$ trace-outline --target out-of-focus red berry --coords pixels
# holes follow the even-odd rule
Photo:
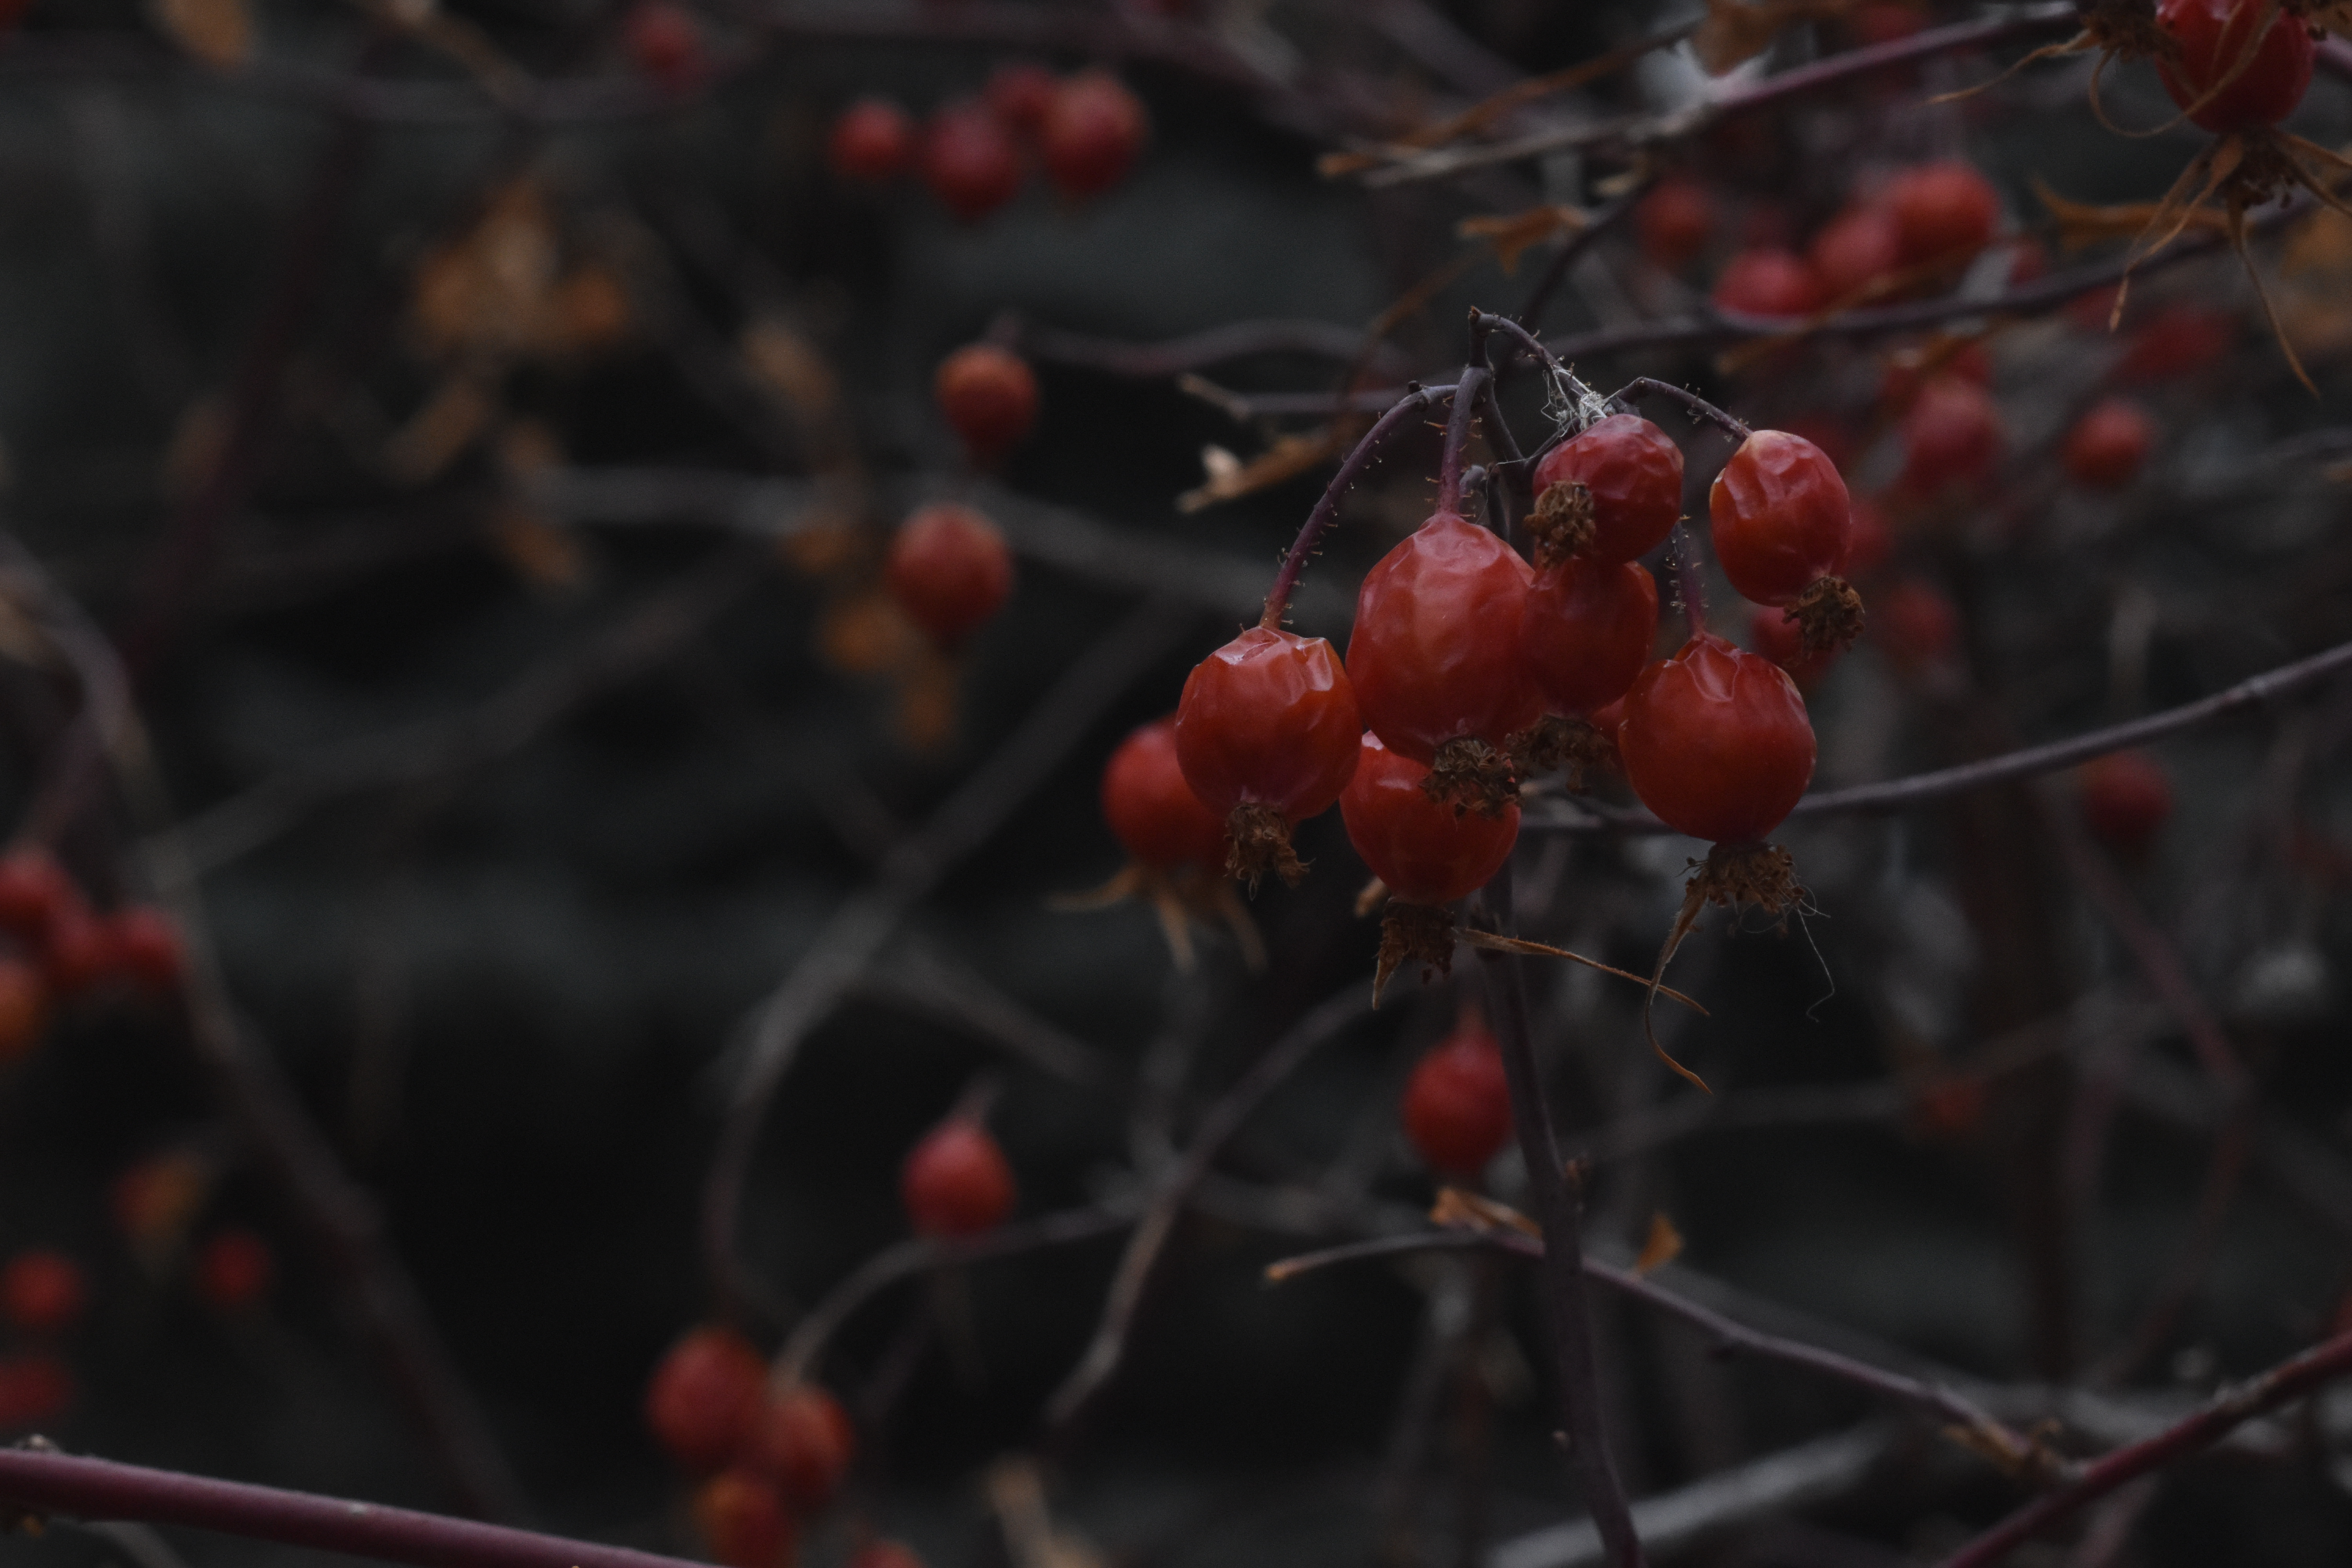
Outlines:
[[[1901,257],[1906,263],[1956,262],[1972,257],[1991,239],[2000,220],[1999,195],[1982,174],[1966,163],[1948,161],[1912,166],[1894,176],[1882,196],[1899,230]]]
[[[1520,658],[1549,710],[1564,716],[1583,715],[1622,696],[1654,654],[1657,632],[1659,598],[1648,570],[1635,562],[1606,563],[1577,554],[1537,573],[1530,586],[1519,628]]]
[[[827,139],[827,163],[836,176],[848,181],[880,184],[898,179],[910,169],[916,157],[918,132],[913,119],[896,102],[881,97],[866,97],[851,103],[835,120]]]
[[[2129,342],[2113,374],[2117,381],[2128,384],[2158,382],[2194,375],[2221,362],[2236,344],[2240,326],[2234,314],[2223,310],[2182,303],[2164,306],[2129,333]],[[2106,312],[2101,311],[2100,325],[2104,327]]]
[[[2170,96],[2197,125],[2218,135],[2276,124],[2293,112],[2308,90],[2316,53],[2315,41],[2305,18],[2270,0],[2158,0],[2156,23],[2178,46],[2175,55],[2157,57],[2158,76]]]
[[[822,1510],[836,1496],[851,1468],[856,1449],[855,1428],[841,1404],[827,1389],[802,1384],[766,1403],[756,1424],[748,1454],[751,1466],[772,1479],[782,1498],[796,1511],[806,1513]]]
[[[1545,454],[1536,469],[1532,485],[1538,497],[1553,484],[1572,480],[1585,486],[1592,501],[1592,537],[1579,552],[1602,562],[1631,562],[1661,544],[1681,516],[1684,458],[1677,445],[1656,424],[1632,414],[1609,415]]]
[[[1083,200],[1104,193],[1124,179],[1139,157],[1149,133],[1149,119],[1141,100],[1117,78],[1105,70],[1087,70],[1057,85],[1038,131],[1039,152],[1050,180],[1062,195]]]
[[[1474,1177],[1488,1164],[1511,1136],[1513,1122],[1504,1067],[1497,1043],[1480,1017],[1465,1014],[1448,1036],[1421,1058],[1407,1082],[1401,1107],[1405,1131],[1425,1164],[1441,1174]]]
[[[128,905],[118,910],[106,921],[106,936],[110,948],[110,967],[135,984],[161,994],[178,991],[186,974],[184,952],[175,922],[161,910],[146,905]]]
[[[2153,447],[2155,428],[2152,419],[2137,404],[2111,396],[2095,405],[2079,418],[2069,432],[2063,447],[2063,462],[2070,478],[2089,488],[2112,490],[2125,489],[2137,478]]]
[[[702,1326],[689,1331],[667,1352],[649,1380],[646,1399],[646,1421],[657,1441],[684,1469],[699,1474],[719,1469],[741,1451],[758,1421],[763,1399],[767,1368],[756,1350],[740,1335],[720,1326]]]
[[[73,1377],[64,1363],[47,1352],[0,1357],[0,1431],[17,1431],[55,1422],[72,1405],[76,1392]]]
[[[1807,260],[1829,301],[1836,303],[1869,299],[1874,286],[1897,273],[1905,260],[1902,231],[1894,213],[1883,204],[1870,203],[1848,207],[1818,231],[1808,248]]]
[[[1843,650],[1832,647],[1809,651],[1802,647],[1801,630],[1797,622],[1779,607],[1761,605],[1753,608],[1750,620],[1750,644],[1752,651],[1780,667],[1803,687],[1819,679],[1838,659]]]
[[[711,1478],[696,1491],[691,1509],[713,1560],[724,1568],[790,1568],[796,1555],[796,1526],[783,1501],[764,1479],[741,1469],[730,1469]]]
[[[1507,804],[1492,817],[1477,811],[1457,812],[1453,805],[1432,798],[1423,787],[1430,767],[1385,747],[1376,734],[1367,731],[1361,740],[1361,756],[1339,804],[1350,844],[1394,898],[1409,904],[1443,905],[1466,896],[1490,879],[1508,858],[1519,828],[1519,809]]]
[[[2000,463],[2006,437],[1998,406],[1986,388],[1961,378],[1937,377],[1924,386],[1902,422],[1902,436],[1905,453],[1904,483],[1917,493],[1933,494],[1957,487],[1973,486],[1988,478]]]
[[[1822,308],[1826,299],[1822,282],[1805,260],[1788,251],[1775,248],[1750,248],[1732,257],[1718,275],[1710,296],[1713,303],[1725,312],[1767,318],[1807,317]]]
[[[1954,345],[1946,341],[1889,358],[1881,379],[1880,399],[1887,408],[1897,411],[1907,410],[1930,381],[1946,378],[1960,380],[1980,386],[1989,386],[1992,377],[1991,361],[1979,342],[1972,340]]]
[[[1184,778],[1177,754],[1173,714],[1136,729],[1113,754],[1106,766],[1101,785],[1102,810],[1114,835],[1135,863],[1164,871],[1188,866],[1222,867],[1225,854],[1224,819],[1202,803]]]
[[[700,27],[691,12],[669,0],[639,0],[627,14],[624,23],[624,44],[638,69],[668,92],[685,92],[698,85],[708,73],[709,64]]]
[[[47,1026],[48,1006],[47,989],[37,968],[14,957],[0,957],[0,1063],[13,1062],[25,1057],[40,1042]]]
[[[55,1334],[71,1326],[80,1316],[88,1296],[82,1269],[69,1258],[53,1249],[37,1248],[17,1253],[0,1272],[0,1310],[15,1329],[31,1335]]]
[[[1706,186],[1692,177],[1675,175],[1662,179],[1639,200],[1632,216],[1638,243],[1644,257],[1664,270],[1678,273],[1706,249],[1713,236],[1717,220],[1717,204]]]
[[[943,359],[934,377],[934,397],[944,417],[977,460],[991,460],[1024,439],[1034,426],[1041,397],[1034,371],[1021,356],[993,343],[981,342],[961,347]]]
[[[894,538],[886,566],[886,581],[892,598],[911,621],[944,650],[958,648],[997,613],[1013,589],[1013,573],[1009,548],[992,523],[971,509],[952,503],[936,503],[910,514]]]
[[[1327,641],[1260,626],[1248,628],[1194,668],[1183,689],[1177,718],[1177,748],[1183,774],[1203,805],[1227,815],[1244,803],[1266,806],[1296,824],[1335,805],[1356,766],[1363,724],[1349,674]]]
[[[254,1306],[268,1293],[275,1276],[274,1256],[267,1242],[254,1233],[238,1227],[215,1232],[204,1245],[196,1262],[195,1285],[199,1295],[212,1307],[224,1311],[241,1311]]]
[[[37,940],[59,911],[79,902],[79,897],[66,871],[47,852],[36,847],[13,850],[0,859],[0,928],[26,941]]]
[[[1045,121],[1060,82],[1050,69],[1035,62],[1019,61],[1000,65],[990,76],[984,90],[985,100],[991,111],[1010,129],[1026,134],[1035,132]]]
[[[2095,758],[2083,766],[2077,782],[2084,825],[2100,842],[2119,854],[2137,857],[2149,847],[2173,812],[2173,792],[2167,772],[2147,752],[2127,750]]]
[[[901,1172],[901,1200],[916,1233],[928,1237],[951,1238],[982,1234],[998,1226],[1012,1211],[1017,1196],[1014,1176],[999,1143],[977,1120],[959,1113],[940,1123],[913,1147]]]
[[[1837,468],[1813,444],[1782,430],[1759,430],[1750,435],[1725,465],[1710,489],[1709,511],[1717,559],[1735,589],[1755,603],[1785,606],[1795,602],[1819,580],[1843,571],[1851,529],[1851,500]]]
[[[1531,573],[1527,563],[1496,532],[1443,510],[1389,552],[1362,579],[1345,663],[1362,721],[1389,748],[1423,763],[1433,763],[1439,749],[1458,739],[1475,738],[1499,748],[1509,734],[1532,723],[1540,712],[1538,699],[1520,663],[1517,639]]]
[[[1647,668],[1627,694],[1617,741],[1626,776],[1643,803],[1675,831],[1708,841],[1738,844],[1761,840],[1788,816],[1810,783],[1815,761],[1815,738],[1802,698],[1790,675],[1769,659],[1743,651],[1719,637],[1702,632],[1673,657]]]
[[[1892,662],[1902,668],[1923,668],[1945,663],[1957,651],[1960,631],[1959,615],[1948,597],[1932,584],[1917,578],[1904,578],[1882,589],[1873,599],[1869,628]]]
[[[937,199],[961,222],[974,223],[1001,208],[1018,193],[1023,178],[1022,156],[1012,134],[983,103],[967,100],[946,105],[936,112],[925,132],[921,150],[921,176]]]

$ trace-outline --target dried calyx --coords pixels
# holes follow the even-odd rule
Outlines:
[[[1525,526],[1534,550],[1534,565],[1538,569],[1549,568],[1590,545],[1595,531],[1595,506],[1591,491],[1580,480],[1564,479],[1550,484],[1539,494]]]
[[[1271,871],[1287,886],[1297,886],[1306,875],[1307,866],[1294,851],[1289,824],[1282,814],[1260,803],[1245,801],[1234,806],[1228,817],[1227,874],[1246,882],[1253,895],[1264,875]]]
[[[1584,719],[1549,714],[1510,737],[1506,750],[1519,778],[1534,778],[1555,771],[1563,772],[1569,790],[1578,792],[1583,790],[1586,771],[1614,765],[1617,758],[1616,743],[1608,731]]]
[[[1383,914],[1373,991],[1375,1003],[1394,973],[1407,963],[1418,962],[1425,965],[1424,980],[1449,973],[1456,940],[1453,913],[1444,907],[1391,900]]]
[[[1430,800],[1452,806],[1457,816],[1469,810],[1490,818],[1497,817],[1518,800],[1517,776],[1509,755],[1476,737],[1461,737],[1438,747],[1430,771],[1421,786]]]

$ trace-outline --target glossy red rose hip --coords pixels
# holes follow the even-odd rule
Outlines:
[[[1517,805],[1504,805],[1496,816],[1456,811],[1452,805],[1432,799],[1423,785],[1430,768],[1384,747],[1377,735],[1368,732],[1361,739],[1361,758],[1339,804],[1349,840],[1366,864],[1396,899],[1413,904],[1442,905],[1465,896],[1489,880],[1507,858],[1517,838],[1520,816]]]
[[[1540,703],[1519,662],[1518,633],[1531,574],[1525,561],[1495,533],[1450,512],[1439,512],[1381,559],[1362,580],[1346,668],[1364,723],[1392,750],[1427,764],[1448,742],[1473,737],[1496,746],[1538,717]]]
[[[1675,655],[1646,668],[1628,693],[1617,740],[1626,774],[1641,801],[1668,826],[1695,838],[1734,844],[1760,840],[1780,823],[1801,797],[1811,777],[1815,758],[1815,736],[1802,699],[1790,677],[1773,662],[1703,632]]]
[[[1101,804],[1106,821],[1128,855],[1139,864],[1164,871],[1189,865],[1222,867],[1225,852],[1224,818],[1203,805],[1185,780],[1177,753],[1173,714],[1135,730],[1108,761],[1101,785]]]
[[[2304,19],[2269,0],[2158,0],[2156,23],[2178,46],[2173,58],[2158,57],[2158,74],[2170,96],[2194,123],[2211,132],[2227,133],[2275,124],[2294,111],[2308,90],[2317,47]]]
[[[1503,1061],[1496,1039],[1480,1018],[1465,1015],[1448,1037],[1422,1058],[1409,1079],[1400,1106],[1406,1134],[1424,1163],[1440,1174],[1472,1177],[1483,1170],[1510,1138],[1513,1122]]]
[[[1176,749],[1185,780],[1210,810],[1225,814],[1244,804],[1266,806],[1295,823],[1318,815],[1336,803],[1355,770],[1363,725],[1349,674],[1327,641],[1260,626],[1247,629],[1196,666],[1183,689],[1176,721]]]
[[[1843,479],[1829,458],[1811,442],[1782,431],[1758,430],[1732,456],[1710,489],[1709,508],[1717,559],[1734,589],[1761,605],[1789,605],[1816,582],[1843,570],[1850,534],[1851,502]]]
[[[1609,563],[1572,556],[1535,574],[1521,619],[1519,642],[1522,665],[1538,688],[1547,710],[1565,716],[1583,716],[1623,695],[1653,654],[1657,636],[1658,595],[1650,573],[1636,562]]]
[[[1592,499],[1592,538],[1578,552],[1602,562],[1628,562],[1648,553],[1666,538],[1681,516],[1685,462],[1679,447],[1658,426],[1635,415],[1618,414],[1604,417],[1546,454],[1536,468],[1532,486],[1538,497],[1556,483],[1572,480],[1582,484]]]

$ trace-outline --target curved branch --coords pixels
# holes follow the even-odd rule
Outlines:
[[[1454,385],[1434,388],[1412,387],[1374,424],[1346,458],[1308,516],[1281,567],[1265,601],[1261,625],[1270,629],[1279,628],[1290,596],[1307,562],[1337,519],[1340,500],[1378,455],[1380,448],[1409,425],[1423,411],[1454,395]]]

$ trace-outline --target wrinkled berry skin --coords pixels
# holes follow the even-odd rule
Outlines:
[[[882,184],[901,176],[913,164],[917,149],[917,129],[911,118],[897,103],[886,99],[871,97],[854,101],[836,120],[827,138],[827,162],[834,173],[843,180]]]
[[[1644,805],[1677,832],[1713,842],[1744,843],[1760,840],[1788,816],[1811,781],[1815,760],[1815,738],[1802,698],[1789,675],[1767,658],[1743,651],[1719,637],[1702,632],[1673,657],[1645,668],[1627,695],[1617,741],[1627,777]]]
[[[1076,201],[1099,195],[1119,183],[1132,168],[1149,134],[1149,119],[1143,105],[1134,93],[1108,72],[1095,70],[1081,73],[1056,86],[1037,131],[1040,154],[1050,180],[1060,194]]]
[[[1520,659],[1549,710],[1566,716],[1584,716],[1622,696],[1651,658],[1657,635],[1658,595],[1651,574],[1636,562],[1611,563],[1574,556],[1535,574],[1520,625]]]
[[[1001,208],[1018,193],[1024,175],[1022,156],[1013,135],[982,103],[968,101],[945,106],[935,114],[924,135],[921,152],[921,176],[937,199],[961,222],[975,223]]]
[[[886,582],[895,602],[940,647],[951,649],[961,645],[997,613],[1012,591],[1013,576],[1010,552],[1000,532],[982,515],[959,505],[944,503],[922,508],[908,518],[895,536],[886,567]]]
[[[1401,1102],[1402,1120],[1409,1139],[1426,1165],[1441,1174],[1471,1177],[1484,1170],[1511,1136],[1513,1122],[1504,1067],[1497,1044],[1482,1020],[1469,1016],[1414,1066]]]
[[[934,397],[943,416],[974,457],[985,462],[1022,441],[1035,426],[1041,396],[1034,372],[1025,361],[1003,347],[983,342],[966,345],[945,357],[934,377]]]
[[[1746,250],[1731,258],[1718,276],[1710,296],[1713,304],[1727,312],[1766,318],[1790,318],[1811,315],[1826,303],[1822,282],[1805,260],[1786,250],[1768,247]]]
[[[1162,871],[1191,865],[1222,868],[1225,855],[1225,827],[1223,818],[1202,803],[1183,776],[1176,748],[1175,720],[1172,715],[1136,729],[1107,763],[1101,786],[1102,811],[1114,835],[1135,863]]]
[[[1616,414],[1605,417],[1546,454],[1536,468],[1533,488],[1538,497],[1554,483],[1575,479],[1591,492],[1594,511],[1592,538],[1579,552],[1603,562],[1629,562],[1643,556],[1664,542],[1680,518],[1685,464],[1679,447],[1658,426],[1635,415]]]
[[[1000,1146],[987,1130],[971,1118],[957,1115],[935,1127],[909,1152],[901,1172],[901,1198],[914,1229],[921,1236],[950,1238],[982,1234],[998,1226],[1012,1211],[1016,1198],[1014,1177]]]
[[[1711,489],[1708,507],[1718,563],[1736,590],[1755,603],[1785,606],[1800,597],[1816,580],[1843,571],[1851,531],[1851,502],[1843,479],[1826,455],[1805,438],[1773,429],[1753,433],[1731,457]]]
[[[2178,58],[2157,58],[2158,77],[2175,101],[2199,127],[2220,135],[2273,125],[2286,118],[2301,103],[2311,80],[2317,47],[2305,23],[2283,7],[2268,7],[2263,0],[2158,0],[2157,25],[2178,42]],[[2268,13],[2267,30],[2246,59],[2251,30]]]
[[[1377,735],[1366,732],[1361,739],[1361,757],[1339,804],[1351,845],[1395,898],[1410,903],[1442,905],[1465,896],[1488,881],[1507,860],[1515,843],[1519,823],[1519,808],[1508,805],[1494,818],[1476,812],[1457,812],[1452,805],[1432,799],[1422,786],[1429,767],[1384,747]]]
[[[1531,571],[1512,548],[1493,532],[1450,512],[1440,512],[1383,557],[1363,578],[1346,665],[1364,721],[1393,751],[1426,764],[1447,742],[1471,736],[1500,747],[1507,736],[1538,718],[1540,702],[1519,664],[1517,640]]]
[[[1252,626],[1195,666],[1182,691],[1176,721],[1176,746],[1184,778],[1203,805],[1223,815],[1245,803],[1268,806],[1294,824],[1318,815],[1337,802],[1356,768],[1362,721],[1349,673],[1326,639],[1307,639],[1279,629]]]

